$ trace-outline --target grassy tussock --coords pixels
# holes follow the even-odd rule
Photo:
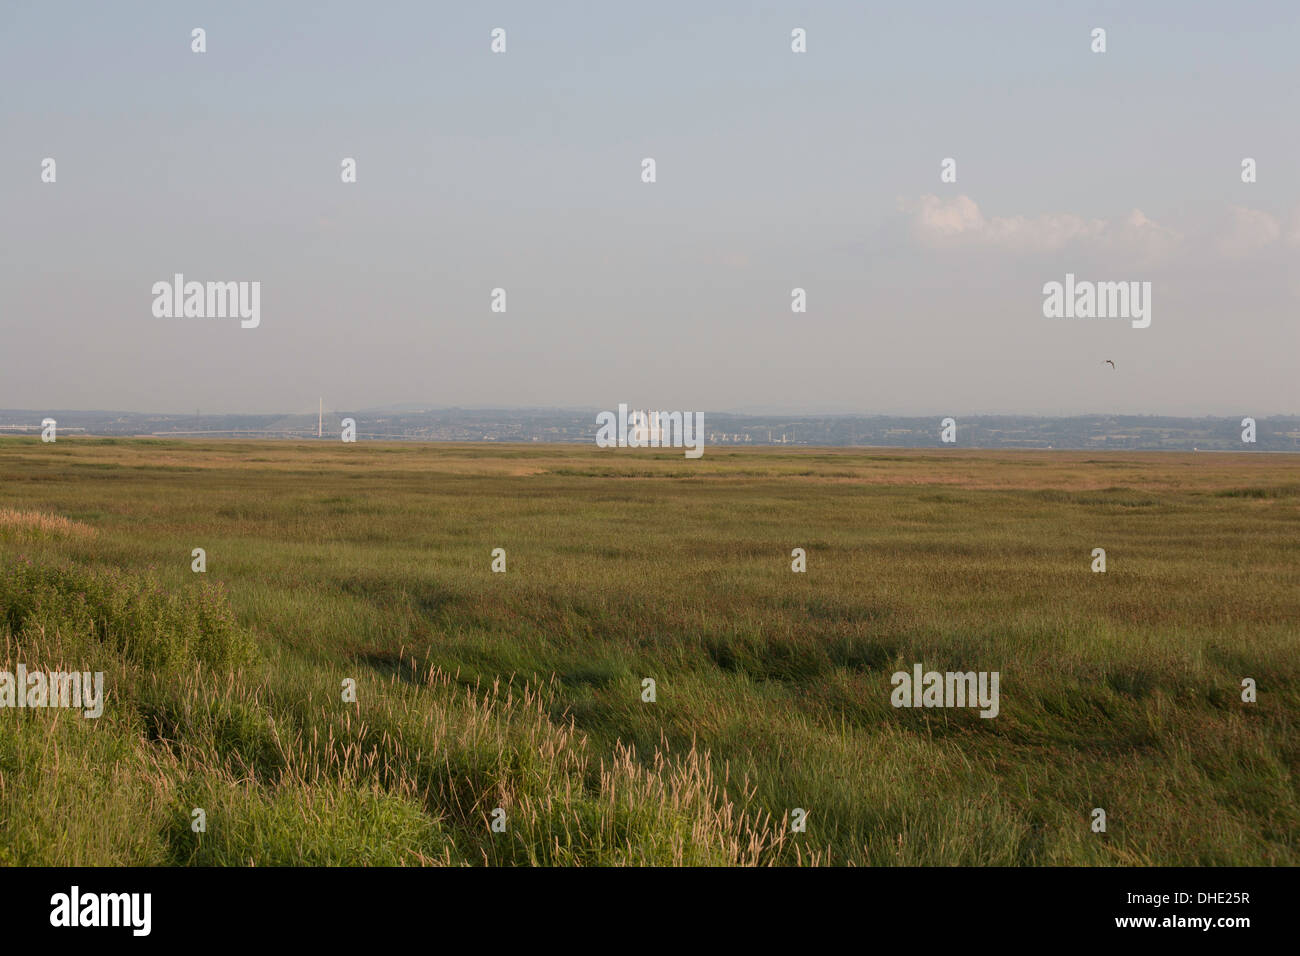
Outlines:
[[[764,815],[740,809],[715,780],[709,757],[692,748],[678,759],[656,749],[646,768],[623,746],[607,761],[592,761],[586,736],[547,717],[556,704],[556,684],[468,686],[431,665],[384,677],[362,676],[359,691],[366,709],[338,705],[339,691],[300,663],[254,661],[232,671],[226,658],[138,655],[139,642],[105,640],[141,617],[123,610],[143,594],[160,601],[147,583],[124,575],[84,574],[20,562],[8,569],[2,604],[21,627],[5,631],[0,669],[103,669],[113,702],[99,721],[56,710],[9,712],[0,748],[0,862],[21,865],[296,865],[617,864],[623,865],[756,864],[775,858],[784,838],[780,827]],[[86,602],[106,613],[98,627],[77,591],[110,581],[127,598]],[[484,840],[497,806],[507,813],[507,831]],[[209,595],[202,614],[229,622],[228,608]],[[210,824],[203,834],[191,829],[192,810],[202,807]]]
[[[48,563],[21,556],[0,566],[0,619],[22,641],[33,635],[85,636],[116,648],[125,656],[146,666],[195,661],[216,665],[233,665],[248,658],[252,652],[252,640],[239,626],[219,586],[204,584],[184,595],[173,592],[151,576],[126,573],[113,568],[87,568],[68,563]]]

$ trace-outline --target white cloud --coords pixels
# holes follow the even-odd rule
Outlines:
[[[1286,238],[1288,244],[1294,246],[1300,245],[1300,205],[1292,213],[1290,219],[1290,224]]]
[[[1149,258],[1162,256],[1183,238],[1177,232],[1154,222],[1137,209],[1121,219],[1088,219],[1069,213],[1053,213],[1036,216],[987,217],[970,197],[963,194],[948,200],[932,195],[925,195],[913,202],[900,199],[899,206],[909,216],[913,237],[924,244],[939,247],[962,245],[991,247],[1017,251],[1056,251],[1074,243]]]
[[[1281,238],[1282,230],[1279,221],[1269,214],[1261,211],[1232,205],[1229,210],[1228,224],[1218,239],[1217,248],[1223,255],[1233,258],[1247,257],[1276,242]]]

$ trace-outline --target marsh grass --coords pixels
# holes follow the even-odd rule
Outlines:
[[[0,439],[0,666],[104,671],[109,702],[98,721],[67,711],[0,710],[0,863],[186,865],[1293,864],[1299,861],[1300,513],[1292,456],[813,451],[711,452],[696,464],[667,453],[621,454],[577,447],[365,445]],[[891,708],[889,674],[919,662],[932,669],[999,670],[1002,713]],[[790,573],[791,548],[808,549],[808,574]],[[508,573],[489,572],[491,548],[507,548]],[[190,572],[191,548],[208,550],[208,574]],[[1089,831],[1094,806],[1107,808],[1109,833]],[[1109,552],[1105,576],[1087,570],[1096,546]],[[1240,681],[1257,679],[1259,703],[1241,703]],[[658,702],[641,703],[641,678],[656,678]],[[808,810],[807,833],[789,831],[793,808]],[[357,680],[358,703],[342,703],[343,679]],[[190,830],[193,808],[207,811],[207,833]],[[489,829],[496,807],[506,810],[506,832]]]

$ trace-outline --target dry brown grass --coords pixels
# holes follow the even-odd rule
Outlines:
[[[61,516],[38,511],[21,511],[10,508],[0,508],[0,537],[34,540],[53,538],[91,538],[97,533],[92,526]]]
[[[365,474],[382,480],[444,476],[481,478],[679,479],[731,485],[775,479],[797,486],[943,486],[996,491],[1048,489],[1086,493],[1119,487],[1154,492],[1193,490],[1208,493],[1240,487],[1292,485],[1300,455],[1275,453],[1072,450],[858,447],[753,447],[709,446],[684,475],[681,449],[622,449],[612,452],[584,444],[411,442],[281,442],[238,439],[177,439],[135,443],[70,437],[55,458],[40,445],[5,442],[3,462],[15,474],[56,473],[71,461],[90,478],[134,472],[142,479],[165,474],[225,471],[235,474]]]

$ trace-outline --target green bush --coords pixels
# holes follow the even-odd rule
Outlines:
[[[90,637],[117,650],[133,663],[155,666],[201,662],[212,666],[235,666],[250,659],[253,646],[250,636],[239,627],[220,586],[201,582],[181,593],[167,590],[150,574],[132,574],[109,568],[89,568],[63,563],[45,563],[20,556],[0,568],[0,619],[20,640],[42,633],[74,637]]]

